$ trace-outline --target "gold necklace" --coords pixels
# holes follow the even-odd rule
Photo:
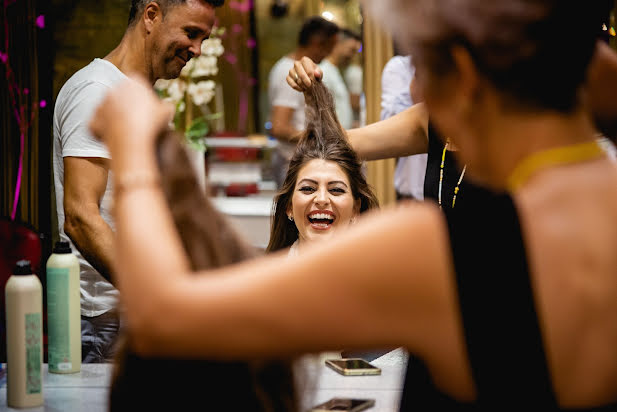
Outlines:
[[[579,163],[605,155],[605,151],[600,147],[596,141],[581,143],[549,149],[530,154],[520,162],[514,169],[507,181],[508,189],[512,192],[518,190],[535,173],[542,169],[553,166],[566,165],[575,163]]]
[[[447,139],[443,149],[441,162],[440,167],[440,174],[438,196],[438,200],[439,208],[442,209],[442,192],[444,171],[445,161],[445,156],[450,143],[449,139]],[[465,165],[455,187],[454,192],[452,203],[452,208],[454,208],[456,200],[457,195],[460,189],[460,185],[464,177],[466,170],[466,165]]]

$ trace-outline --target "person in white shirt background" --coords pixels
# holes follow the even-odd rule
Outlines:
[[[115,227],[111,211],[113,189],[110,162],[111,157],[107,147],[92,135],[88,127],[92,113],[113,86],[127,79],[127,73],[139,73],[153,84],[159,78],[178,78],[182,69],[191,58],[200,54],[202,41],[209,36],[215,21],[215,8],[223,5],[224,0],[180,1],[160,0],[132,0],[126,32],[117,47],[103,58],[97,58],[73,75],[63,86],[56,99],[54,114],[53,170],[60,239],[71,243],[80,264],[82,363],[106,362],[112,358],[120,321],[117,305],[118,292],[112,283],[111,272],[115,257],[113,249]]]
[[[348,87],[343,77],[343,72],[350,64],[355,55],[357,54],[361,46],[361,37],[348,29],[344,29],[339,34],[337,43],[330,54],[321,62],[320,67],[324,73],[323,82],[333,95],[336,103],[336,112],[342,127],[347,130],[353,127],[354,116],[350,94]]]
[[[336,44],[339,28],[336,24],[318,16],[312,16],[305,21],[300,31],[296,50],[284,56],[274,65],[269,74],[268,83],[268,99],[270,107],[271,135],[277,139],[279,144],[272,156],[272,168],[275,180],[279,189],[283,183],[290,160],[294,152],[297,140],[300,134],[305,128],[305,104],[303,95],[290,88],[285,82],[289,71],[294,65],[294,61],[298,60],[305,56],[311,58],[315,63],[319,63],[330,54]]]
[[[414,69],[410,56],[395,56],[385,65],[382,76],[381,120],[391,117],[405,110],[414,104],[410,90],[410,85],[414,75]],[[427,162],[427,153],[398,158],[394,179],[394,183],[397,199],[407,199],[424,200],[424,184]]]
[[[356,128],[361,126],[360,120],[363,108],[361,102],[363,94],[363,80],[362,57],[362,45],[360,50],[354,57],[348,67],[344,71],[343,76],[349,92],[351,101],[352,109],[354,117],[352,128]]]

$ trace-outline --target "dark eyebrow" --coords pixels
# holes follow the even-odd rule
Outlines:
[[[303,182],[311,183],[315,185],[318,185],[318,182],[314,180],[306,178],[298,182],[298,185],[302,183]],[[346,186],[344,187],[348,187],[348,186],[345,182],[341,181],[331,181],[327,183],[329,184],[328,185],[336,184],[340,184]]]
[[[189,31],[198,34],[207,35],[207,37],[209,37],[211,33],[204,30],[201,27],[192,25],[188,24],[190,25],[184,26],[184,30],[187,31]]]

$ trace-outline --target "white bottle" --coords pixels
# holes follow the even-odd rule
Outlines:
[[[42,368],[43,359],[42,324],[42,286],[37,276],[33,274],[29,261],[22,260],[17,263],[13,274],[8,280],[5,287],[6,305],[7,347],[7,406],[17,408],[41,406],[43,402],[43,391]]]
[[[80,269],[78,259],[72,254],[69,242],[56,242],[52,255],[47,262],[47,311],[48,333],[48,370],[52,373],[75,373],[80,371],[81,363],[81,329],[80,306]]]

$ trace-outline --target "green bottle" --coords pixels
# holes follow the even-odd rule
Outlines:
[[[81,329],[80,306],[80,268],[78,260],[71,250],[69,243],[61,241],[56,243],[52,254],[47,262],[47,306],[48,328],[48,370],[52,373],[75,373],[80,371],[81,363]]]

